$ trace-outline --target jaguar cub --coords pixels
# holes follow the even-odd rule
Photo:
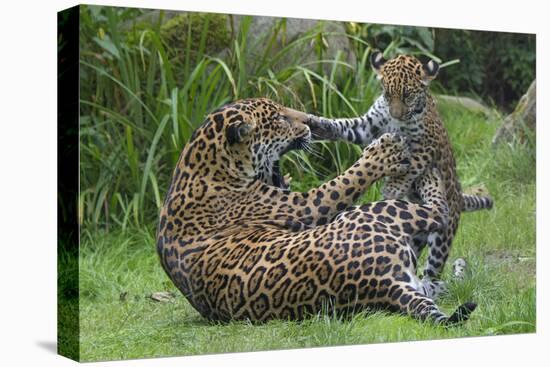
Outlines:
[[[417,255],[428,242],[429,254],[424,273],[424,280],[426,284],[434,283],[441,273],[450,251],[453,239],[458,227],[461,212],[492,207],[492,200],[487,197],[466,194],[462,192],[456,169],[456,164],[448,134],[439,116],[435,102],[428,90],[429,83],[438,75],[439,65],[433,59],[424,64],[412,56],[401,55],[388,61],[378,51],[371,54],[371,64],[381,82],[383,93],[364,116],[354,118],[332,119],[311,116],[313,134],[321,138],[335,140],[343,140],[353,143],[365,145],[383,133],[398,132],[405,134],[410,140],[412,151],[412,167],[405,175],[387,178],[382,191],[384,198],[416,198],[419,179],[426,173],[426,168],[433,162],[441,172],[445,186],[445,195],[450,211],[449,225],[446,230],[440,233],[431,233],[427,236],[415,236],[414,247]]]

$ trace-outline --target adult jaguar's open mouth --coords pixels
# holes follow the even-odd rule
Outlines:
[[[284,155],[290,151],[295,150],[307,150],[311,140],[310,134],[300,137],[294,140],[280,153],[280,158],[272,162],[272,167],[270,167],[271,176],[266,175],[265,177],[272,182],[265,182],[267,183],[280,188],[285,189],[289,189],[289,180],[285,180],[285,178],[281,172],[280,161]]]
[[[309,146],[312,140],[321,140],[325,138],[322,134],[316,134],[313,129],[321,131],[325,128],[331,126],[331,124],[322,124],[318,117],[288,108],[284,108],[281,114],[285,116],[292,123],[297,123],[304,124],[308,127],[303,134],[292,141],[279,153],[277,159],[265,163],[262,170],[258,176],[264,183],[284,189],[288,189],[290,178],[282,176],[280,159],[291,150],[310,150]]]
[[[287,189],[289,184],[285,181],[280,168],[280,160],[278,160],[273,163],[271,181],[272,179],[272,185],[280,188]]]

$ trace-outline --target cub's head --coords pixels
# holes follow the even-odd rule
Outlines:
[[[371,65],[376,73],[381,83],[385,99],[388,104],[390,113],[393,118],[403,121],[414,119],[424,113],[426,105],[427,90],[430,82],[436,77],[439,70],[439,66],[437,62],[431,60],[423,65],[415,56],[401,55],[389,60],[385,60],[381,52],[372,52],[370,59]]]
[[[309,118],[307,114],[280,105],[268,99],[248,99],[238,101],[223,107],[209,116],[213,129],[219,133],[217,137],[223,144],[227,156],[244,175],[256,177],[268,184],[284,187],[284,182],[279,167],[279,159],[287,152],[294,149],[301,149],[306,147],[311,139],[310,129],[306,124]]]

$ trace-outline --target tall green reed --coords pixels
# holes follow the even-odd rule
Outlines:
[[[265,96],[286,105],[325,116],[351,116],[366,112],[378,92],[378,85],[368,65],[369,44],[357,35],[340,32],[326,32],[323,22],[293,39],[286,39],[287,19],[279,19],[263,34],[251,34],[253,17],[240,17],[225,52],[211,53],[206,46],[210,23],[207,19],[193,28],[193,17],[188,17],[187,30],[181,34],[183,57],[174,57],[161,36],[164,13],[160,12],[157,21],[139,22],[140,10],[90,6],[82,8],[81,55],[81,111],[80,130],[81,190],[79,200],[79,218],[81,223],[95,229],[149,224],[155,221],[172,172],[183,146],[208,113],[226,103],[241,98]],[[358,157],[361,149],[351,145],[321,142],[314,146],[318,154],[289,153],[283,162],[283,168],[298,180],[313,176],[320,180],[340,173]],[[348,62],[340,51],[329,59],[322,44],[332,37],[348,37],[355,46],[355,63]],[[228,15],[227,20],[233,27],[237,23],[234,17]]]

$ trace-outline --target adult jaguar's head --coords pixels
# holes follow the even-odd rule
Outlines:
[[[381,52],[372,52],[370,59],[371,65],[377,74],[382,86],[384,98],[388,104],[390,113],[392,117],[398,120],[405,121],[414,120],[422,116],[425,111],[429,83],[436,77],[439,70],[439,64],[432,59],[424,64],[413,56],[405,55],[401,55],[389,60],[385,60]]]
[[[257,178],[268,184],[280,187],[286,187],[279,168],[279,160],[287,151],[305,148],[311,140],[310,130],[306,123],[310,117],[306,114],[280,105],[268,99],[259,98],[242,100],[226,105],[209,115],[205,124],[197,130],[191,144],[200,139],[206,140],[206,144],[200,144],[197,154],[201,155],[206,154],[211,149],[210,144],[221,144],[216,155],[220,169],[233,175],[248,178]]]

